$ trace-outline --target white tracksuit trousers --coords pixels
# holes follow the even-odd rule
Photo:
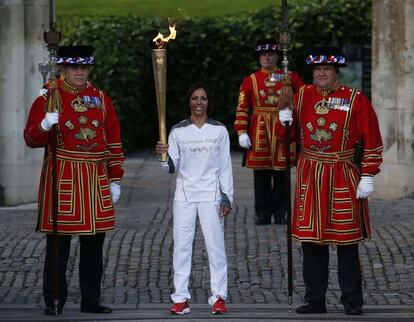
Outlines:
[[[218,201],[208,202],[187,202],[174,200],[173,211],[173,237],[174,245],[173,258],[174,280],[175,293],[171,295],[172,302],[177,303],[183,302],[191,298],[188,288],[191,269],[193,241],[195,234],[195,227],[197,214],[199,215],[199,219],[207,250],[209,261],[211,292],[212,294],[208,301],[213,306],[218,296],[225,300],[227,297],[228,286],[227,275],[227,262],[224,239],[224,228],[222,225],[222,218],[219,217],[219,205]]]

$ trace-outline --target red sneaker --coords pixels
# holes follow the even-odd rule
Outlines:
[[[227,308],[226,310],[225,302],[222,298],[218,298],[216,302],[214,304],[212,308],[212,314],[223,314],[227,313]]]
[[[180,303],[174,303],[170,310],[170,313],[173,314],[177,314],[182,315],[188,313],[190,313],[189,303],[188,300],[187,301]]]

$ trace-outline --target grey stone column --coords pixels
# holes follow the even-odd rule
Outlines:
[[[48,0],[0,0],[0,69],[1,73],[0,78],[0,205],[10,205],[35,201],[37,197],[38,183],[43,149],[30,149],[26,147],[23,138],[23,131],[31,103],[37,97],[39,90],[42,86],[42,78],[37,69],[37,64],[44,58],[43,30],[48,27]]]
[[[372,43],[373,47],[372,82],[372,98],[373,104],[376,109],[380,124],[384,146],[384,162],[381,173],[375,177],[375,197],[387,199],[406,197],[413,197],[414,189],[414,18],[414,1],[394,0],[373,0],[373,32]]]

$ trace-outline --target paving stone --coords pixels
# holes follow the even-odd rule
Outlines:
[[[128,157],[125,164],[126,176],[123,183],[121,200],[116,206],[116,230],[107,233],[104,248],[104,276],[102,286],[102,302],[136,306],[147,303],[169,304],[173,278],[172,263],[172,225],[171,200],[174,189],[174,176],[162,173],[153,154],[149,152]],[[233,304],[287,304],[287,254],[286,227],[277,225],[255,226],[253,222],[254,205],[253,196],[253,176],[251,170],[240,167],[241,154],[234,153],[235,206],[232,212],[226,220],[226,244],[229,272],[229,301]],[[360,251],[363,270],[364,300],[367,305],[414,305],[414,199],[396,200],[370,200],[373,236],[371,240],[361,244]],[[43,235],[34,231],[36,220],[36,205],[24,208],[16,207],[0,208],[0,215],[5,225],[0,226],[0,303],[19,304],[43,305],[42,286],[45,241]],[[192,303],[205,303],[210,295],[208,260],[201,229],[197,223],[194,246],[191,282]],[[80,301],[78,268],[79,262],[79,241],[75,236],[72,240],[67,276],[69,284],[68,305],[78,305]],[[302,254],[300,243],[293,242],[293,301],[295,306],[303,303],[304,287],[302,275]],[[326,303],[341,308],[339,287],[337,279],[337,266],[336,250],[334,246],[330,250],[330,277]]]

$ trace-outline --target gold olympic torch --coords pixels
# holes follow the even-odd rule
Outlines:
[[[159,139],[163,144],[167,144],[166,117],[166,82],[167,60],[167,53],[166,48],[164,48],[165,43],[171,39],[175,39],[176,35],[175,25],[169,25],[170,34],[168,37],[164,37],[160,32],[153,40],[156,48],[151,51],[152,58],[154,77],[156,94],[158,115],[159,133]],[[167,161],[168,157],[166,152],[160,155],[160,161]]]

